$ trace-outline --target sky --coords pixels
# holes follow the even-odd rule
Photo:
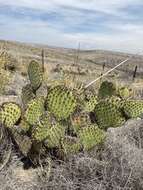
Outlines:
[[[97,49],[110,50],[133,53],[143,53],[143,0],[0,0],[0,39],[32,43],[36,43],[72,48],[77,48],[80,42],[81,49]]]

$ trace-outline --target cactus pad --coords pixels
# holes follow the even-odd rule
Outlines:
[[[121,125],[125,122],[125,118],[123,116],[121,111],[113,104],[106,101],[102,101],[98,103],[95,108],[95,114],[96,120],[100,128],[106,129],[110,127],[117,127]]]
[[[62,86],[57,86],[53,88],[52,88],[49,92],[47,96],[47,100],[46,102],[48,110],[52,113],[53,113],[56,118],[60,120],[65,119],[67,119],[74,111],[77,105],[76,99],[75,98],[72,92],[68,89]]]
[[[31,125],[35,125],[39,120],[40,118],[43,114],[45,110],[44,107],[44,103],[45,101],[43,97],[38,97],[40,98],[36,98],[30,101],[27,106],[27,110],[25,112],[25,118],[27,122]]]
[[[47,148],[52,148],[60,146],[61,140],[64,136],[65,134],[65,128],[61,125],[59,124],[58,124],[51,126],[51,128],[49,130],[49,134],[45,141],[45,146],[49,147]]]
[[[43,72],[42,68],[39,64],[39,63],[35,61],[31,61],[29,65],[28,70],[29,79],[31,83],[31,85],[34,91],[35,91],[41,86],[43,79]]]
[[[110,97],[105,99],[104,101],[105,101],[114,105],[118,108],[121,109],[123,106],[125,101],[120,98],[121,97],[116,96],[112,96]]]
[[[129,98],[131,94],[131,90],[130,90],[126,87],[121,87],[123,88],[119,88],[118,92],[120,97],[123,99],[125,99]]]
[[[89,125],[91,126],[88,126],[84,128],[83,128],[79,131],[78,136],[82,145],[83,145],[84,150],[89,150],[95,146],[103,142],[104,138],[105,138],[105,134],[103,130],[99,129],[98,126],[94,125]]]
[[[84,100],[83,102],[82,109],[86,112],[92,112],[94,109],[97,103],[97,96],[91,96],[88,100]]]
[[[15,131],[12,131],[13,138],[15,141],[19,149],[25,157],[26,155],[27,157],[27,155],[30,150],[32,145],[32,141],[31,140],[28,136],[19,134],[18,132],[14,130]]]
[[[35,98],[35,96],[33,92],[33,90],[30,84],[28,84],[22,88],[22,96],[21,96],[23,104],[25,105],[30,101]]]
[[[142,113],[143,115],[143,101],[141,100],[129,100],[125,102],[123,108],[124,113],[125,113],[128,118],[136,118],[141,116]]]
[[[98,96],[100,99],[106,98],[112,96],[112,95],[116,95],[116,89],[117,91],[116,86],[116,85],[111,82],[106,81],[102,82],[102,83],[99,89]]]
[[[49,133],[49,129],[47,125],[47,127],[43,125],[40,123],[34,128],[33,132],[32,130],[32,135],[33,139],[34,139],[39,142],[41,142],[45,140],[48,136]]]
[[[0,122],[6,126],[6,127],[10,128],[17,123],[21,116],[21,111],[20,107],[16,104],[11,102],[7,103],[5,103],[3,104],[0,112],[1,112],[0,117],[1,121]]]
[[[78,139],[79,138],[69,136],[65,136],[65,137],[62,141],[62,148],[65,155],[70,155],[73,154],[71,155],[78,153],[81,149],[82,147]]]

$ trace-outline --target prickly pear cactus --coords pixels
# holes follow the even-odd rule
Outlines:
[[[28,122],[23,119],[20,121],[20,123],[17,129],[20,133],[27,133],[30,129],[31,126],[30,126]]]
[[[131,94],[131,90],[130,90],[126,87],[122,87],[120,88],[119,88],[118,92],[120,97],[123,99],[125,99],[129,98]]]
[[[112,96],[110,97],[105,99],[104,101],[105,101],[114,105],[119,109],[122,109],[123,106],[125,101],[120,98],[121,97],[116,96]]]
[[[31,137],[29,137],[25,135],[20,134],[15,130],[13,131],[12,129],[12,134],[13,138],[15,141],[19,149],[25,157],[26,155],[27,157],[29,150],[30,152],[30,150],[32,146],[32,142],[30,138]]]
[[[81,130],[81,128],[86,126],[90,124],[91,122],[89,114],[84,112],[78,112],[76,113],[71,116],[71,124],[73,129],[76,134],[80,128]]]
[[[64,155],[68,156],[72,154],[72,155],[78,153],[81,149],[82,147],[80,142],[78,138],[69,136],[65,136],[64,140],[63,138],[61,145],[62,143],[62,148]]]
[[[91,96],[87,99],[83,101],[82,108],[85,112],[92,112],[94,109],[96,105],[98,100],[97,101],[97,96],[91,95],[93,96]]]
[[[99,129],[97,125],[92,125],[88,126],[79,130],[78,136],[82,145],[83,145],[84,150],[89,150],[93,148],[95,146],[102,143],[105,137],[105,134],[103,130]]]
[[[1,123],[5,126],[9,128],[13,127],[18,121],[20,119],[21,115],[21,108],[19,107],[20,106],[14,103],[10,102],[9,103],[5,103],[3,104],[1,109],[0,112],[1,112],[0,115],[1,115],[0,118],[1,119],[0,123]]]
[[[44,110],[44,105],[45,101],[43,97],[39,97],[37,98],[36,98],[32,100],[28,103],[27,108],[25,112],[25,115],[24,116],[26,120],[30,125],[34,125],[38,122],[40,118],[44,113],[45,109]]]
[[[65,134],[65,130],[64,126],[61,125],[57,123],[56,125],[52,125],[50,129],[49,130],[49,134],[45,141],[44,142],[45,146],[49,148],[52,148],[59,147],[61,143],[61,139],[63,138]]]
[[[22,101],[24,106],[27,105],[28,102],[35,98],[35,96],[33,92],[32,86],[29,84],[28,84],[22,88],[22,96],[21,94]]]
[[[35,127],[34,128],[32,132],[32,135],[33,139],[39,142],[42,142],[43,141],[48,137],[49,133],[50,129],[49,131],[49,126],[45,126],[40,123]]]
[[[47,108],[58,120],[66,119],[75,111],[77,104],[76,98],[74,96],[72,91],[68,89],[63,86],[57,86],[53,88],[52,88],[48,93],[46,102]]]
[[[102,82],[102,83],[99,89],[98,96],[100,99],[106,98],[111,96],[116,95],[116,91],[117,91],[116,85],[111,82],[106,81]]]
[[[102,101],[100,102],[96,105],[95,110],[94,110],[97,123],[98,124],[100,128],[105,129],[105,130],[110,127],[116,127],[120,126],[125,122],[125,118],[123,116],[122,112],[113,104],[106,101]]]
[[[123,110],[125,114],[128,118],[136,118],[141,116],[142,113],[143,115],[143,100],[128,100],[124,103]]]
[[[31,61],[28,68],[28,73],[29,79],[31,83],[31,85],[34,91],[35,91],[41,86],[43,79],[43,72],[42,68],[39,64],[39,63],[35,61]]]

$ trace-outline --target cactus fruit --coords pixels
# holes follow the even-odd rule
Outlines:
[[[88,126],[79,130],[78,136],[82,145],[83,145],[84,150],[89,150],[93,148],[95,146],[103,142],[104,138],[105,138],[105,134],[103,130],[99,129],[97,125],[91,125],[89,126]]]
[[[81,149],[82,148],[81,143],[80,143],[78,138],[69,136],[65,136],[64,140],[63,138],[61,145],[62,143],[62,148],[64,155],[66,155],[67,156],[73,154],[71,155],[78,153]]]
[[[33,90],[30,84],[28,84],[22,88],[22,94],[21,98],[22,98],[23,105],[27,105],[28,102],[35,98],[35,96],[33,92]]]
[[[52,125],[50,129],[49,130],[49,134],[45,141],[44,142],[45,146],[49,148],[53,148],[58,147],[60,146],[61,140],[64,136],[65,134],[65,128],[61,125],[57,123],[56,125]]]
[[[78,112],[74,114],[71,116],[71,121],[72,127],[75,133],[77,133],[80,128],[84,127],[89,124],[91,123],[90,117],[88,113],[82,112]]]
[[[39,120],[42,115],[43,115],[44,111],[45,111],[44,106],[45,101],[43,97],[40,97],[36,98],[32,100],[28,103],[27,108],[25,112],[25,118],[27,122],[31,125],[35,125]]]
[[[47,96],[46,104],[49,111],[59,120],[66,119],[75,111],[77,104],[76,98],[74,96],[72,91],[63,86],[57,86],[53,88],[52,88],[49,92]]]
[[[143,115],[143,101],[141,100],[128,100],[124,103],[123,110],[125,114],[128,118],[136,118],[141,116],[142,113]]]
[[[103,82],[102,83],[99,89],[98,96],[100,99],[106,98],[111,96],[116,95],[116,89],[117,91],[116,86],[116,85],[111,82],[105,81]]]
[[[43,79],[43,72],[42,68],[39,64],[39,63],[35,61],[31,61],[28,67],[28,73],[29,79],[31,83],[31,85],[34,91],[35,91],[41,86]]]
[[[13,127],[18,121],[20,119],[21,115],[21,111],[20,107],[17,104],[10,102],[9,103],[5,103],[3,104],[0,112],[1,112],[0,117],[1,121],[0,122],[5,126],[9,128]]]
[[[122,112],[113,104],[106,101],[102,101],[100,102],[96,105],[95,110],[94,110],[97,123],[98,124],[100,128],[105,129],[105,130],[110,127],[117,127],[121,125],[125,122],[125,118],[123,116]]]

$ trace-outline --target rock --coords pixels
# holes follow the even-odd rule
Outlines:
[[[21,102],[21,98],[18,96],[11,95],[7,96],[6,95],[2,95],[1,97],[0,95],[0,105],[1,105],[6,102],[14,102],[20,105],[23,104]]]
[[[5,90],[5,94],[8,95],[21,95],[21,91],[23,86],[27,84],[27,79],[20,74],[21,73],[16,72],[12,74],[14,75],[13,76],[10,82],[6,87]]]
[[[105,150],[103,154],[102,153],[102,158],[107,164],[105,168],[104,169],[105,173],[104,174],[104,179],[109,185],[115,189],[120,186],[120,189],[130,189],[139,190],[143,189],[143,119],[138,119],[140,120],[130,120],[126,122],[124,126],[116,128],[109,128],[107,132],[107,139],[105,145]]]

